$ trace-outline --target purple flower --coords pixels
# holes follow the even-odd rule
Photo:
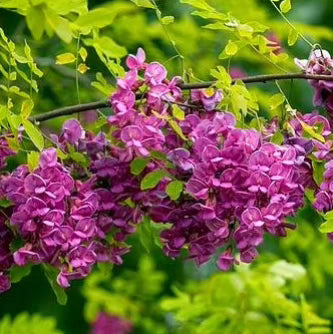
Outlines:
[[[232,249],[230,248],[222,254],[219,258],[217,262],[218,267],[222,270],[224,271],[228,271],[232,269],[233,266],[236,262],[236,260],[232,254]]]
[[[63,126],[63,134],[62,132],[63,139],[72,145],[77,145],[80,139],[84,139],[85,135],[85,131],[83,129],[81,125],[77,120],[73,119],[65,122]]]
[[[167,72],[166,68],[162,65],[156,62],[155,62],[148,64],[145,73],[145,78],[148,83],[154,86],[160,84],[165,80],[167,76]]]
[[[178,148],[173,150],[168,154],[168,158],[177,166],[181,168],[185,171],[191,170],[194,168],[194,164],[190,159],[190,152],[187,150],[182,148]]]
[[[32,263],[36,264],[41,262],[41,259],[39,254],[28,249],[31,248],[31,245],[26,245],[26,246],[20,249],[14,253],[13,257],[16,264],[20,266],[24,266],[28,264],[28,263]]]
[[[145,64],[146,56],[144,50],[141,48],[140,47],[137,51],[137,52],[136,56],[135,56],[131,54],[127,57],[126,64],[129,69],[134,70],[141,70],[145,69],[146,65]]]
[[[237,67],[232,67],[230,73],[230,74],[233,80],[234,79],[241,79],[246,77],[246,74],[241,68]]]
[[[109,315],[105,313],[99,313],[98,317],[93,327],[93,331],[92,334],[128,334],[132,331],[133,327],[133,324],[129,321],[121,318],[117,316]]]
[[[10,279],[9,275],[3,274],[5,273],[0,272],[0,293],[2,293],[10,289],[11,286]]]
[[[57,153],[56,149],[52,148],[46,150],[44,150],[41,155],[40,158],[40,164],[41,168],[51,167],[55,167],[57,163]]]
[[[142,130],[137,126],[132,125],[134,126],[128,126],[123,129],[121,133],[121,139],[126,145],[127,149],[128,159],[132,159],[134,153],[140,156],[147,156],[149,155],[149,151],[142,145],[143,135]]]
[[[192,100],[195,102],[200,102],[207,111],[211,111],[215,110],[224,97],[223,92],[220,90],[213,91],[213,93],[212,94],[206,90],[192,90]]]
[[[240,258],[242,262],[247,263],[252,263],[258,256],[258,252],[256,248],[252,247],[251,247],[241,251],[241,253]]]
[[[241,219],[242,224],[244,224],[249,228],[251,229],[255,227],[261,227],[264,225],[264,221],[261,213],[260,210],[254,207],[250,207],[252,208],[249,208],[243,212]]]

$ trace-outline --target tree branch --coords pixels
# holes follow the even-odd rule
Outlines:
[[[107,100],[100,101],[84,104],[75,105],[57,109],[31,117],[29,118],[33,122],[40,122],[48,120],[54,118],[69,115],[86,111],[91,110],[102,108],[106,108],[110,107],[110,102],[111,101]],[[333,81],[333,75],[313,75],[304,73],[300,73],[287,73],[279,74],[259,75],[247,77],[239,79],[233,80],[233,84],[234,83],[239,80],[245,83],[265,83],[271,81],[280,80],[297,79],[314,80]],[[207,81],[209,82],[204,82],[184,84],[180,84],[179,87],[184,90],[200,89],[209,88],[217,82],[215,81]],[[136,97],[140,98],[143,96],[139,93]]]

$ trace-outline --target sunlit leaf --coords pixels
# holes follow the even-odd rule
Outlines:
[[[162,17],[161,22],[165,25],[166,25],[170,24],[174,22],[174,17],[172,16],[164,16],[166,17]]]
[[[173,181],[169,183],[166,189],[166,191],[169,196],[172,200],[177,200],[180,196],[183,190],[183,182],[179,181]]]
[[[283,0],[280,4],[280,8],[283,13],[286,13],[290,11],[291,9],[291,0]]]
[[[288,35],[288,45],[290,46],[294,45],[297,41],[299,35],[298,34],[297,30],[296,30],[292,28],[291,27]]]
[[[85,49],[87,48],[81,47],[79,51],[79,56],[80,54],[81,58],[83,61],[84,62],[86,61],[88,54],[87,50]]]
[[[147,8],[151,8],[155,9],[155,7],[153,3],[149,0],[130,0],[133,2],[138,6]]]
[[[146,190],[155,188],[159,183],[166,175],[166,172],[163,170],[162,169],[158,169],[146,175],[141,182],[141,190]]]
[[[65,54],[61,54],[56,57],[56,64],[58,65],[62,65],[66,64],[73,63],[76,59],[75,55],[71,53],[63,53]]]
[[[36,40],[38,40],[42,37],[45,27],[45,17],[41,7],[30,7],[26,18],[28,27],[30,30],[33,36]]]
[[[40,155],[40,153],[35,151],[32,151],[28,153],[28,165],[29,169],[31,172],[35,170],[39,165]]]
[[[285,102],[285,96],[279,92],[271,97],[269,101],[270,109],[273,110],[277,108]]]
[[[20,114],[23,119],[28,119],[34,107],[34,102],[30,99],[26,99],[28,100],[24,100],[21,107],[21,112]]]
[[[178,105],[174,104],[172,106],[172,113],[173,117],[174,117],[178,120],[185,120],[185,113]]]
[[[141,174],[150,161],[150,160],[151,159],[147,158],[138,157],[132,161],[130,166],[131,170],[131,172],[133,175],[137,175]]]
[[[41,131],[28,120],[27,119],[23,119],[22,122],[25,130],[31,140],[37,148],[41,151],[43,150],[44,146],[44,139],[42,134]]]
[[[77,71],[80,72],[82,74],[86,73],[90,68],[84,63],[82,63],[78,66]]]

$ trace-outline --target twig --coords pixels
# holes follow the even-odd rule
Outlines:
[[[103,100],[85,104],[80,104],[57,109],[41,114],[31,117],[30,120],[34,122],[40,122],[48,120],[54,118],[58,117],[65,116],[90,110],[94,110],[100,108],[110,108],[110,100]],[[314,80],[333,81],[333,75],[315,75],[303,73],[300,73],[285,73],[279,74],[259,75],[247,77],[241,79],[233,80],[233,84],[237,81],[241,81],[245,83],[265,83],[270,81],[283,80],[295,79]],[[179,86],[182,90],[186,90],[201,89],[208,88],[216,84],[216,81],[209,81],[207,82],[192,83],[186,84],[179,84]],[[137,100],[144,96],[141,94],[137,94]]]

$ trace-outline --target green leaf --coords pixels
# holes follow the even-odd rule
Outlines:
[[[290,11],[291,9],[291,0],[283,0],[280,4],[280,8],[283,13],[286,13]]]
[[[324,179],[325,167],[325,163],[323,162],[312,161],[313,172],[313,176],[316,183],[319,187],[321,185]]]
[[[145,176],[141,182],[141,190],[146,190],[155,188],[159,183],[166,175],[166,174],[165,170],[160,169],[152,172],[151,172]]]
[[[326,213],[325,212],[324,218],[325,216],[325,220],[333,220],[333,210],[330,211]]]
[[[227,88],[231,85],[232,81],[232,79],[228,72],[227,71],[223,66],[219,66],[218,65],[217,70],[213,69],[211,70],[210,74],[215,78],[218,80],[217,86],[222,89]]]
[[[134,175],[140,175],[143,171],[150,161],[150,159],[148,158],[144,158],[138,157],[132,161],[130,166],[131,170],[131,173]]]
[[[75,23],[76,24],[81,27],[96,28],[102,28],[112,24],[115,18],[117,13],[109,9],[104,7],[99,7],[101,8],[94,9],[83,15],[79,16]]]
[[[247,25],[251,26],[254,32],[264,32],[270,29],[268,26],[264,25],[263,24],[256,21],[250,21],[252,22],[248,22]]]
[[[23,119],[28,119],[32,111],[34,106],[34,102],[30,99],[26,99],[28,100],[24,100],[21,107],[21,112],[20,114]]]
[[[37,0],[42,3],[46,2],[48,7],[55,11],[57,14],[62,15],[66,15],[73,12],[82,15],[84,15],[88,10],[87,6],[89,1],[85,0]]]
[[[0,207],[5,208],[7,208],[13,205],[14,205],[14,203],[10,201],[7,197],[1,197],[0,200]]]
[[[29,264],[27,265],[22,267],[18,266],[14,266],[11,270],[10,273],[11,281],[12,283],[16,283],[22,280],[22,279],[30,274],[32,266],[33,265]]]
[[[84,63],[83,63],[79,64],[79,65],[77,69],[78,72],[82,74],[86,73],[90,68]]]
[[[202,0],[182,0],[179,2],[190,5],[197,8],[205,10],[214,12],[215,10],[214,8],[209,5],[208,4],[206,1]]]
[[[277,108],[282,104],[285,102],[285,96],[283,94],[279,93],[278,93],[269,98],[269,103],[270,109],[273,110]]]
[[[174,17],[172,16],[166,16],[161,19],[162,24],[167,25],[168,25],[174,22]]]
[[[325,143],[325,139],[321,134],[317,133],[316,133],[315,129],[304,122],[302,121],[300,121],[301,124],[305,133],[311,138],[317,139],[319,141],[323,143]]]
[[[10,73],[9,76],[9,80],[14,81],[17,79],[17,72],[14,71]]]
[[[26,93],[19,88],[20,87],[14,86],[12,86],[9,88],[9,92],[25,98],[28,99],[30,98],[29,94]]]
[[[139,232],[139,238],[141,243],[147,252],[150,253],[150,249],[151,250],[154,243],[153,230],[152,231],[151,221],[149,217],[147,216],[145,216],[143,221],[140,226],[139,229],[138,234]]]
[[[32,34],[34,38],[34,39],[38,40],[42,37],[45,27],[45,17],[43,12],[41,8],[39,7],[30,7],[26,17],[27,25]]]
[[[244,116],[246,116],[249,104],[249,102],[251,97],[245,86],[238,84],[236,85],[231,86],[231,104],[232,102],[233,111],[237,119],[240,119],[240,110]]]
[[[41,153],[34,151],[28,153],[28,166],[30,171],[33,172],[39,165],[40,158],[40,154]]]
[[[57,300],[60,305],[66,305],[67,301],[67,295],[64,289],[59,286],[57,282],[58,271],[51,266],[47,264],[43,264],[44,273],[48,280],[56,296]]]
[[[71,30],[69,21],[63,17],[62,17],[58,15],[53,11],[49,9],[48,9],[44,11],[44,12],[48,23],[58,36],[61,39],[65,42],[69,44],[72,40],[72,32]]]
[[[183,182],[179,181],[176,180],[169,183],[166,189],[166,192],[172,200],[177,200],[180,196],[183,190]]]
[[[332,233],[333,231],[333,219],[331,220],[329,220],[325,222],[319,227],[319,231],[322,233]]]
[[[23,119],[22,122],[25,130],[31,140],[37,148],[41,151],[43,150],[44,146],[44,141],[43,136],[40,130],[32,124],[29,120]]]
[[[60,148],[57,148],[57,155],[59,158],[63,160],[68,158],[68,155],[63,152]]]
[[[121,58],[127,55],[127,51],[125,47],[120,46],[116,43],[109,37],[103,36],[104,37],[97,38],[93,40],[92,41],[92,45],[99,51],[105,54],[107,57],[112,58]]]
[[[56,57],[56,64],[58,65],[62,65],[66,64],[73,63],[76,59],[75,55],[71,53],[63,53],[65,54],[61,54]]]
[[[293,29],[295,28],[290,28],[290,30],[288,36],[288,44],[289,46],[293,46],[297,41],[298,39],[298,35],[299,37],[297,30]]]
[[[84,154],[79,152],[73,151],[74,152],[70,152],[69,157],[78,164],[83,167],[89,167],[90,163],[90,160],[88,156]]]
[[[237,26],[237,30],[240,36],[244,38],[252,38],[252,33],[253,35],[254,30],[250,25],[246,24],[240,24],[238,25]]]
[[[203,11],[195,11],[190,14],[194,15],[207,19],[214,19],[221,20],[223,21],[228,19],[228,16],[226,14],[222,13],[213,12]]]
[[[282,131],[278,131],[272,136],[271,141],[271,142],[276,144],[278,145],[282,145],[284,141],[284,137],[282,133],[280,132]]]
[[[154,151],[154,150],[150,152],[150,155],[152,159],[154,159],[166,162],[168,161],[167,155],[163,152],[157,151]]]
[[[229,56],[231,56],[235,55],[238,51],[238,47],[236,43],[230,40],[229,40],[227,45],[225,49],[225,54]]]
[[[155,5],[149,0],[130,0],[133,2],[138,6],[148,8],[156,9]]]
[[[174,104],[172,107],[172,113],[173,117],[177,119],[178,120],[185,120],[185,113],[178,105]]]
[[[86,61],[88,54],[87,50],[85,49],[87,48],[81,47],[79,51],[79,54],[81,58],[83,61],[84,62]]]
[[[183,133],[182,129],[181,128],[177,122],[173,120],[168,120],[169,123],[171,127],[172,127],[176,134],[178,134],[180,138],[184,140],[185,141],[187,141],[187,139]]]

